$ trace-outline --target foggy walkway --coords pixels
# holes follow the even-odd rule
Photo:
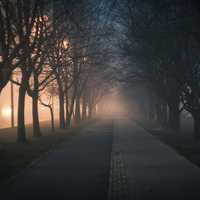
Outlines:
[[[70,140],[65,142],[45,158],[34,165],[19,175],[10,187],[7,186],[4,194],[0,193],[0,198],[4,200],[13,200],[17,199],[24,200],[42,200],[46,199],[71,200],[149,200],[159,200],[200,199],[200,192],[199,188],[200,182],[200,169],[176,153],[175,151],[163,144],[144,130],[128,119],[123,118],[114,120],[114,129],[110,120],[99,122],[86,128]]]
[[[169,147],[163,144],[143,129],[139,127],[134,123],[125,119],[120,119],[116,121],[115,126],[113,146],[113,157],[120,157],[122,164],[121,164],[125,169],[125,178],[124,183],[127,184],[127,191],[121,191],[127,193],[129,197],[125,199],[138,200],[174,200],[185,199],[190,200],[200,199],[200,169],[178,154]],[[115,196],[120,195],[119,189],[116,193]],[[124,185],[121,189],[126,188]]]
[[[102,200],[107,199],[108,177],[109,177],[110,159],[112,136],[111,124],[106,122],[102,122],[90,126],[81,131],[81,133],[73,137],[68,141],[64,142],[60,147],[48,155],[48,157],[40,161],[17,177],[15,182],[10,187],[6,186],[7,190],[4,194],[0,193],[0,199],[5,200],[52,200]]]

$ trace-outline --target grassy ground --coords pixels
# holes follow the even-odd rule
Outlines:
[[[0,129],[0,184],[2,184],[5,180],[14,175],[19,171],[25,167],[31,164],[34,160],[39,158],[51,149],[54,148],[63,141],[69,139],[78,133],[80,129],[87,125],[90,122],[84,122],[78,126],[67,130],[63,130],[56,128],[55,132],[52,133],[48,123],[46,122],[41,124],[41,129],[43,136],[39,138],[32,138],[32,130],[31,125],[27,126],[27,130],[28,144],[16,144],[16,128],[11,129],[11,128],[4,129]]]
[[[151,124],[146,122],[139,122],[140,126],[141,125],[149,132],[154,136],[158,138],[159,140],[168,145],[177,151],[177,153],[178,153],[183,156],[190,161],[200,167],[200,141],[195,141],[193,137],[192,129],[190,129],[191,125],[186,122],[182,128],[182,131],[179,133],[164,129],[163,129],[159,127],[155,124]]]

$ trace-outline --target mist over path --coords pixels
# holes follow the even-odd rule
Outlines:
[[[198,188],[200,183],[200,169],[178,154],[169,147],[163,144],[135,123],[126,117],[121,117],[119,113],[115,113],[115,117],[112,115],[102,118],[94,124],[88,126],[70,140],[66,141],[42,160],[38,162],[18,176],[6,191],[0,196],[5,200],[10,199],[54,199],[85,200],[102,200],[113,199],[129,200],[170,199],[174,200],[183,199],[200,199],[200,192]]]

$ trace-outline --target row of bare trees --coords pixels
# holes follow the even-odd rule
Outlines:
[[[66,128],[70,127],[72,123],[77,124],[83,119],[90,118],[95,114],[97,103],[107,90],[109,83],[109,79],[103,81],[105,76],[109,77],[105,63],[109,56],[102,40],[108,33],[105,28],[98,26],[98,20],[97,7],[91,7],[90,1],[77,0],[79,1],[54,1],[48,2],[44,0],[0,0],[0,91],[4,88],[9,81],[19,86],[17,127],[18,142],[25,143],[27,140],[26,136],[25,117],[25,98],[27,93],[32,99],[33,135],[37,137],[42,135],[39,117],[38,102],[50,109],[52,129],[54,131],[54,115],[52,105],[52,100],[55,95],[59,100],[59,124],[60,128]],[[11,76],[16,71],[17,75]]]
[[[198,23],[199,21],[199,5],[197,1],[191,1],[185,0],[181,1],[175,0],[171,1],[165,0],[160,2],[152,0],[144,1],[131,1],[127,0],[123,2],[120,2],[118,7],[115,11],[116,21],[120,30],[124,37],[120,39],[120,47],[123,57],[128,58],[128,63],[123,70],[127,71],[124,80],[129,83],[136,84],[140,83],[140,86],[145,87],[147,99],[144,102],[150,106],[144,106],[148,107],[148,111],[147,115],[150,120],[157,120],[161,125],[169,127],[179,133],[180,125],[180,115],[183,110],[188,111],[193,116],[194,122],[194,137],[200,140],[200,64],[199,60],[200,56],[199,51],[200,45],[199,41],[200,31]]]

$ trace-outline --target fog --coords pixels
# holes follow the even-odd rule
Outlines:
[[[10,91],[11,86],[10,81],[3,90],[1,94],[0,95],[0,128],[4,128],[11,127],[11,89]],[[26,94],[25,111],[25,120],[26,124],[28,124],[32,123],[32,102],[31,98],[27,95]],[[39,104],[39,113],[40,121],[45,121],[50,120],[50,118],[49,109]],[[17,115],[18,95],[18,86],[14,85],[14,115],[15,127],[17,124]],[[54,101],[54,108],[55,118],[58,119],[58,107],[57,98],[55,98]]]

